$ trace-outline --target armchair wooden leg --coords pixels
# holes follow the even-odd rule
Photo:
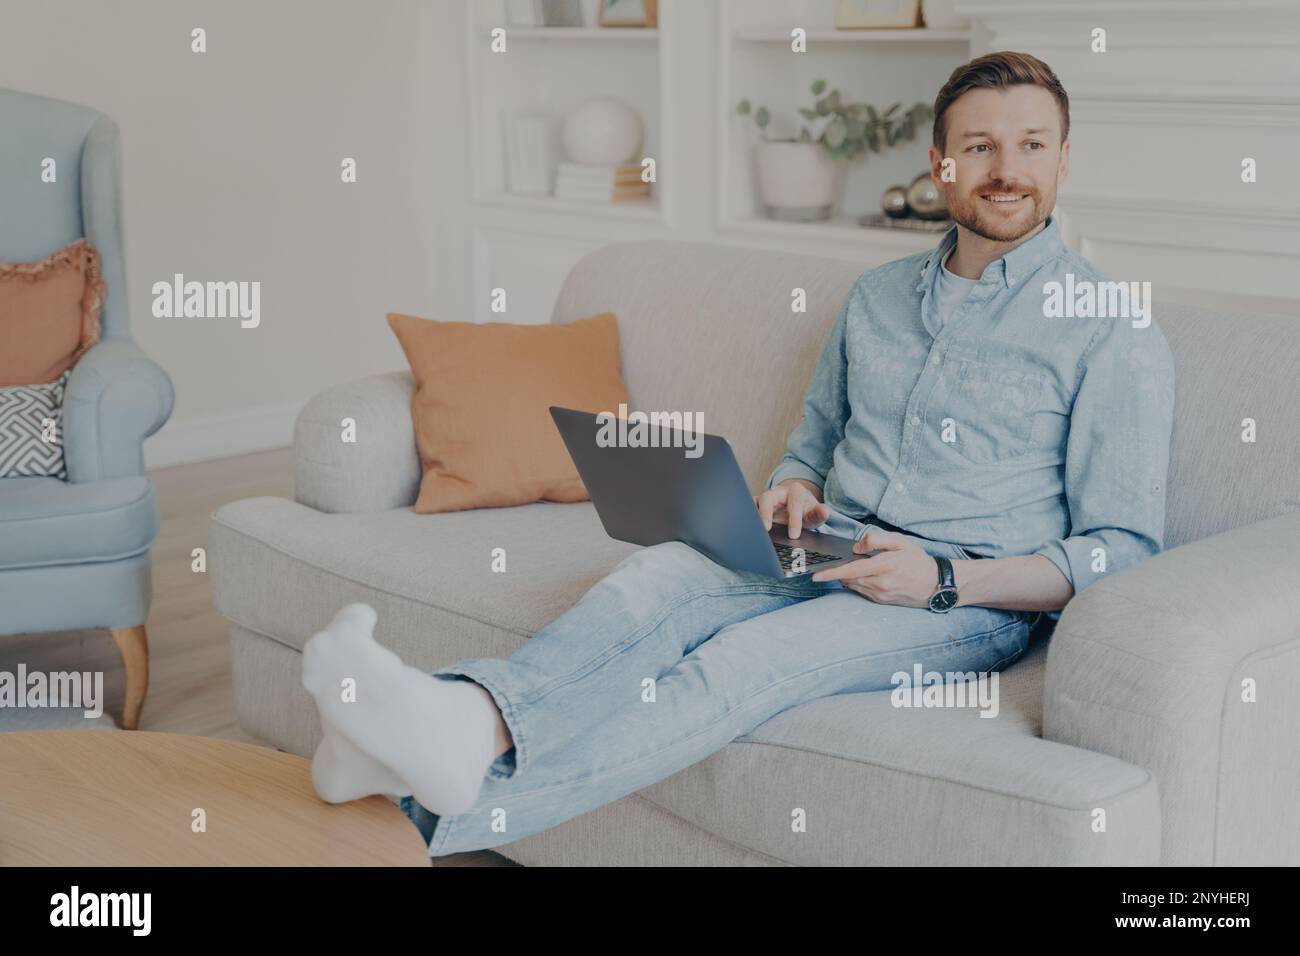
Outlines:
[[[123,659],[125,670],[125,698],[122,721],[122,730],[137,730],[141,710],[148,687],[149,670],[148,646],[145,626],[141,625],[129,628],[112,629],[111,633]]]

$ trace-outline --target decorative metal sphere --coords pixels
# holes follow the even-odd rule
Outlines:
[[[907,189],[900,185],[894,185],[885,190],[881,198],[881,205],[883,213],[892,218],[902,218],[908,214],[908,202]]]
[[[907,191],[907,202],[913,214],[922,219],[940,220],[947,217],[948,211],[944,194],[935,186],[928,172],[914,178]]]

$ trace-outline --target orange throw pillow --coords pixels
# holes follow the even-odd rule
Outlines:
[[[0,263],[0,343],[0,388],[55,382],[99,340],[105,284],[100,271],[100,258],[94,247],[83,237],[36,263]]]
[[[523,325],[508,323],[443,322],[390,313],[387,318],[404,351],[417,384],[411,410],[424,477],[414,511],[421,514],[518,505],[537,501],[576,502],[590,499],[549,413],[550,404],[594,412],[614,411],[629,398],[621,375],[616,317],[611,312],[561,325]]]

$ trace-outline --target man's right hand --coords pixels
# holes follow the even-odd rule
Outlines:
[[[818,527],[829,518],[829,508],[820,500],[821,488],[803,479],[788,479],[753,498],[766,529],[770,530],[774,521],[786,524],[789,538],[798,538],[804,525]]]

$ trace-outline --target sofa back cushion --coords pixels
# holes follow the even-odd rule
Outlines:
[[[757,491],[784,452],[789,433],[801,418],[803,398],[826,338],[851,287],[867,267],[851,261],[680,240],[647,240],[608,246],[587,255],[571,270],[557,299],[551,321],[564,322],[607,310],[618,314],[624,376],[634,409],[701,411],[704,431],[725,436],[732,444],[751,489]],[[1168,486],[1165,547],[1170,547],[1249,522],[1300,509],[1300,404],[1294,380],[1300,367],[1300,320],[1249,313],[1233,314],[1157,301],[1154,314],[1173,350],[1176,367],[1176,409]],[[805,289],[807,312],[791,311],[793,289]],[[1257,441],[1242,442],[1242,420],[1256,420]]]
[[[1300,511],[1300,401],[1295,384],[1300,373],[1300,318],[1253,313],[1232,313],[1156,300],[1154,315],[1166,335],[1175,359],[1175,416],[1168,487],[1165,547],[1170,547],[1284,513]]]
[[[728,438],[751,488],[759,487],[782,454],[791,428],[799,420],[804,394],[826,338],[844,300],[863,268],[851,262],[672,240],[655,240],[607,246],[587,256],[572,269],[557,299],[552,322],[565,322],[582,315],[591,302],[609,303],[594,311],[614,311],[618,316],[624,376],[634,408],[644,411],[689,411],[703,413],[703,431]],[[807,313],[791,311],[793,288],[806,289]]]

